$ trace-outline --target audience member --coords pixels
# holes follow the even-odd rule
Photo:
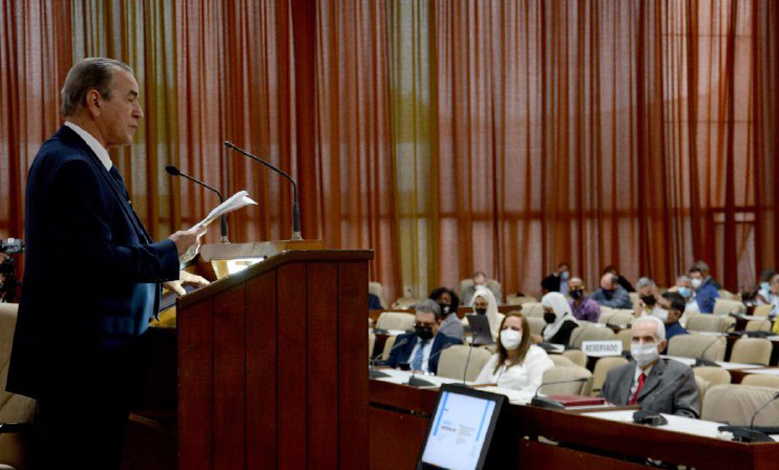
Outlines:
[[[368,293],[368,309],[371,310],[382,310],[383,308],[381,304],[381,302],[378,296],[374,294],[370,293]]]
[[[500,325],[504,317],[504,315],[498,312],[498,306],[495,298],[492,292],[485,287],[481,287],[476,290],[471,306],[476,314],[486,315],[488,319],[493,340],[497,340],[497,337]]]
[[[677,335],[684,334],[688,334],[688,331],[680,324],[680,320],[686,307],[686,303],[683,297],[677,292],[668,291],[662,294],[660,302],[665,308],[662,313],[657,317],[665,322],[666,341],[670,343],[671,338]]]
[[[697,305],[700,313],[704,313],[709,314],[713,312],[714,305],[716,300],[719,296],[720,285],[709,276],[709,267],[704,261],[697,261],[689,270],[689,276],[691,279],[691,284],[695,291]]]
[[[608,373],[602,389],[602,395],[609,402],[619,406],[638,404],[642,410],[658,413],[674,414],[694,418],[700,416],[699,395],[692,368],[677,361],[659,357],[660,351],[666,349],[665,327],[657,317],[647,316],[637,319],[632,326],[632,335],[631,354],[634,359],[627,364],[613,369]]]
[[[387,362],[389,366],[395,368],[407,362],[412,370],[436,374],[441,351],[448,346],[455,344],[462,344],[461,340],[450,337],[440,331],[441,318],[435,315],[438,308],[436,303],[429,299],[416,306],[416,316],[415,332],[397,336],[395,343],[399,347],[392,351]]]
[[[637,282],[636,286],[640,301],[639,306],[635,314],[638,317],[646,315],[652,315],[660,317],[659,314],[663,312],[663,310],[658,304],[659,296],[655,282],[651,279],[647,277],[642,277]]]
[[[602,275],[604,275],[608,273],[613,274],[617,277],[617,283],[624,289],[629,293],[635,292],[633,285],[623,276],[619,273],[615,266],[609,265],[603,270]]]
[[[457,315],[459,304],[459,299],[455,293],[446,287],[439,287],[431,292],[428,300],[432,301],[438,309],[437,315],[442,319],[441,325],[439,331],[448,336],[463,340],[464,336],[463,325]]]
[[[490,289],[498,305],[501,302],[502,296],[500,285],[494,280],[489,280],[484,272],[478,271],[472,277],[473,284],[465,287],[461,293],[463,305],[471,305],[476,290],[481,287]]]
[[[543,373],[555,366],[545,351],[536,345],[531,344],[529,327],[526,318],[518,312],[508,313],[501,323],[499,340],[497,342],[497,351],[484,366],[476,381],[477,384],[496,384],[500,387],[515,390],[521,392],[529,399],[543,382]]]
[[[569,344],[571,332],[579,325],[572,313],[567,300],[562,294],[555,292],[547,293],[541,300],[544,310],[544,319],[547,324],[542,331],[542,334],[544,342],[567,345]]]
[[[755,297],[758,305],[770,305],[772,304],[771,280],[776,273],[771,269],[761,271],[760,282]]]
[[[602,306],[618,309],[633,309],[632,303],[627,290],[618,284],[618,278],[616,274],[610,273],[605,273],[601,280],[601,287],[593,293],[592,298]]]
[[[441,314],[446,316],[450,313],[455,313],[458,311],[460,303],[460,299],[453,290],[446,287],[438,287],[431,292],[428,298],[438,303],[441,308]]]
[[[572,299],[570,305],[573,315],[577,320],[588,321],[595,323],[599,319],[601,311],[599,304],[585,295],[585,286],[583,280],[577,277],[569,279],[569,293]]]
[[[772,317],[776,316],[779,312],[779,273],[775,273],[770,279],[769,284],[769,289],[767,295],[767,299],[772,307],[770,315]]]
[[[559,292],[564,295],[568,295],[569,291],[568,281],[569,279],[569,266],[567,262],[563,262],[558,265],[557,270],[546,277],[541,282],[541,286],[544,293],[545,294],[549,292]]]

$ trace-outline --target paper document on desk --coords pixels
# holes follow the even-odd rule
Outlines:
[[[249,205],[258,205],[258,203],[250,198],[246,190],[241,190],[217,206],[203,219],[197,223],[194,227],[200,228],[205,227],[222,216],[231,212]],[[192,245],[180,259],[180,263],[182,267],[192,260],[197,254],[197,245]]]

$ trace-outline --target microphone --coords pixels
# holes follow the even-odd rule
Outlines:
[[[766,434],[771,433],[775,433],[779,428],[773,427],[765,427],[755,428],[754,422],[759,413],[771,403],[779,398],[779,391],[765,403],[754,412],[751,418],[749,427],[741,426],[722,426],[718,427],[718,431],[725,431],[733,433],[734,437],[734,441],[750,443],[753,442],[773,442],[773,439]]]
[[[258,157],[241,148],[236,146],[229,141],[225,141],[224,144],[226,148],[234,150],[251,159],[267,167],[289,180],[292,186],[293,192],[292,223],[293,223],[292,232],[292,240],[302,240],[301,229],[300,210],[298,194],[297,182],[287,173],[269,162]]]
[[[463,373],[463,377],[462,384],[463,386],[467,386],[466,381],[468,368],[471,356],[472,350],[474,346],[472,342],[468,344],[469,348]]]
[[[725,337],[723,336],[717,336],[714,340],[706,346],[700,354],[696,361],[692,367],[710,366],[711,367],[721,367],[716,362],[711,360],[705,359],[705,354],[711,347],[720,342],[720,339]],[[733,325],[727,329],[729,330]]]
[[[169,165],[164,168],[168,174],[172,176],[180,176],[193,182],[217,194],[221,204],[225,201],[225,199],[221,192],[212,186],[202,181],[182,172],[176,167],[172,165]],[[229,243],[228,236],[228,229],[226,217],[226,214],[222,215],[220,220],[221,226],[221,232],[220,241],[223,243]]]
[[[754,429],[754,422],[759,413],[764,409],[771,403],[776,400],[779,399],[779,392],[778,392],[774,394],[774,396],[755,411],[751,418],[749,427],[750,429]]]
[[[426,380],[415,377],[416,370],[412,370],[412,374],[408,382],[404,383],[407,385],[417,387],[432,387],[436,386],[435,384]],[[445,350],[452,346],[454,343],[449,343],[443,347],[438,351],[428,357],[428,364],[435,357],[441,354]]]
[[[580,377],[582,378],[555,381],[542,383],[538,386],[530,403],[531,406],[536,406],[541,408],[558,409],[565,409],[564,405],[557,401],[547,397],[543,397],[538,395],[541,388],[550,385],[583,382],[590,380],[590,377]]]
[[[369,378],[373,379],[377,378],[388,377],[390,375],[375,369],[375,363],[377,359],[382,353],[381,352],[372,357],[369,361]],[[401,346],[405,345],[408,341],[407,339],[403,339],[392,346],[389,352],[390,353]]]

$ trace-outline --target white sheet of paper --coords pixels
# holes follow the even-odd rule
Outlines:
[[[258,203],[250,198],[246,190],[241,190],[217,206],[203,219],[193,226],[199,228],[207,226],[215,220],[228,213],[249,205],[258,205]],[[180,264],[182,268],[198,254],[197,245],[192,245],[180,258]]]

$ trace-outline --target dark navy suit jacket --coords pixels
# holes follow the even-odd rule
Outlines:
[[[395,344],[400,344],[400,342],[406,340],[405,344],[392,351],[387,362],[389,366],[394,368],[403,363],[410,363],[413,359],[411,355],[415,346],[419,340],[418,336],[414,333],[409,333],[400,335],[396,338]],[[429,371],[435,375],[437,372],[438,362],[440,358],[440,354],[436,354],[444,348],[454,344],[462,344],[462,341],[456,338],[450,337],[441,333],[437,333],[433,340],[428,366]]]
[[[160,282],[179,278],[179,263],[176,245],[170,240],[153,243],[131,206],[122,183],[109,173],[83,139],[70,128],[63,126],[39,151],[29,171],[26,193],[25,238],[25,273],[6,390],[36,398],[49,387],[62,386],[62,381],[77,382],[80,378],[100,376],[101,371],[90,369],[102,354],[124,347],[144,332],[159,303]]]

